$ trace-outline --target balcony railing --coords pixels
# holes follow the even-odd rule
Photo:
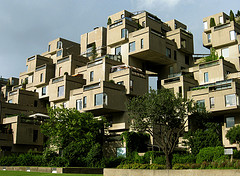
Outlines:
[[[231,24],[229,23],[224,23],[226,24],[219,25],[214,27],[214,31],[220,30],[231,26]]]
[[[122,19],[120,19],[120,20],[110,25],[109,28],[111,29],[118,26],[123,24]]]
[[[93,84],[84,86],[83,90],[85,91],[93,89],[98,88],[100,87],[100,83],[97,83]]]
[[[35,56],[28,58],[28,62],[29,62],[35,59]]]
[[[210,62],[208,63],[200,64],[199,67],[200,69],[209,67],[214,66],[219,64],[219,63],[218,59],[217,61]]]
[[[41,70],[46,69],[46,65],[42,65],[44,66],[40,66],[36,68],[36,71],[40,71]]]
[[[17,91],[16,90],[11,92],[10,91],[9,96],[11,96],[17,94]]]
[[[69,56],[58,60],[57,59],[57,64],[63,63],[64,62],[69,61]]]
[[[231,86],[232,80],[233,79],[228,79],[230,80],[218,81],[215,83],[207,84],[199,86],[197,86],[189,89],[192,91],[202,89],[208,88],[209,87],[211,91],[218,90],[227,89],[233,87]]]

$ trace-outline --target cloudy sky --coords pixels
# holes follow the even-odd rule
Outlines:
[[[24,72],[26,68],[26,58],[34,55],[43,53],[47,50],[48,42],[60,37],[80,43],[80,35],[90,31],[97,26],[106,26],[108,16],[124,9],[133,12],[141,10],[145,10],[157,16],[163,21],[168,21],[173,19],[177,19],[188,26],[188,30],[192,32],[194,36],[194,43],[195,53],[208,53],[208,51],[202,47],[202,32],[203,28],[202,21],[203,18],[223,11],[228,14],[231,9],[236,13],[240,9],[239,0],[233,0],[229,1],[221,0],[123,0],[119,1],[115,0],[0,0],[0,76],[7,78],[13,76],[18,77],[20,72]]]

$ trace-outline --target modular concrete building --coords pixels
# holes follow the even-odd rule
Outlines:
[[[154,76],[158,88],[162,87],[173,89],[174,92],[179,92],[184,96],[205,104],[208,109],[216,114],[216,116],[224,122],[223,129],[224,134],[229,123],[238,122],[238,90],[239,50],[238,24],[229,21],[228,16],[222,13],[221,24],[210,28],[208,24],[210,17],[204,19],[204,26],[208,26],[203,32],[203,44],[207,47],[215,47],[217,52],[222,51],[224,58],[211,62],[194,65],[193,36],[187,29],[186,25],[176,20],[165,22],[161,21],[158,17],[146,11],[132,13],[124,10],[108,17],[108,27],[97,27],[92,31],[81,35],[81,40],[80,44],[60,38],[49,42],[46,52],[39,55],[32,56],[26,59],[27,70],[19,75],[19,79],[10,85],[2,86],[1,111],[1,122],[2,132],[0,141],[1,151],[24,152],[30,149],[41,151],[44,139],[39,129],[39,125],[43,119],[47,117],[46,106],[56,107],[61,106],[65,108],[75,108],[81,112],[92,112],[95,117],[102,116],[106,117],[110,125],[105,131],[106,138],[105,145],[106,153],[116,153],[116,148],[121,147],[120,134],[125,131],[129,130],[128,115],[125,103],[130,97],[141,95],[148,92],[150,86],[149,81]],[[218,39],[218,33],[223,30],[229,34],[229,39]],[[197,86],[205,86],[205,89],[193,90]],[[225,139],[223,144],[227,147],[231,146]],[[216,21],[221,16],[215,15]],[[228,56],[225,48],[229,48]],[[4,130],[8,131],[5,138]]]

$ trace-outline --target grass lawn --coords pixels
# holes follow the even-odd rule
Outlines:
[[[56,175],[61,176],[104,176],[101,174],[64,174],[48,173],[44,173],[32,172],[16,171],[0,171],[0,176],[52,176]]]

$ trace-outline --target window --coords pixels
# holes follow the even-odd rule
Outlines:
[[[121,29],[121,38],[128,38],[128,30],[124,28],[125,29]]]
[[[236,40],[236,35],[235,31],[230,31],[230,40]]]
[[[169,74],[173,74],[173,67],[171,65],[169,68]]]
[[[46,95],[46,87],[42,87],[42,96]]]
[[[222,49],[222,56],[225,58],[229,57],[229,48],[226,48]]]
[[[117,47],[115,49],[115,55],[121,55],[121,46]]]
[[[49,53],[51,49],[51,45],[48,45],[48,51]]]
[[[33,83],[33,75],[30,75],[28,78],[28,83]]]
[[[44,81],[43,80],[43,73],[41,73],[40,76],[40,82]]]
[[[181,98],[182,94],[182,86],[179,86],[179,95]]]
[[[38,105],[38,101],[36,100],[34,100],[34,107],[37,107]]]
[[[62,106],[63,104],[63,108],[66,108],[67,107],[67,103],[65,102],[63,102]]]
[[[146,26],[146,22],[144,20],[142,23],[142,27],[145,28]]]
[[[13,103],[12,99],[7,101],[9,102],[7,103]]]
[[[226,120],[226,127],[229,128],[234,126],[235,124],[235,118],[233,117],[227,117]]]
[[[64,96],[64,86],[60,86],[59,88],[58,86],[58,97]]]
[[[167,48],[166,49],[166,56],[170,58],[171,58],[171,49]]]
[[[133,87],[133,80],[130,80],[130,88],[132,91]]]
[[[130,43],[129,44],[129,52],[131,52],[135,51],[135,41]]]
[[[214,97],[210,97],[210,108],[214,108],[215,104],[214,99]]]
[[[174,25],[175,29],[177,29],[177,24],[175,22]]]
[[[205,100],[197,100],[197,104],[199,108],[205,108]]]
[[[62,43],[63,42],[59,41],[57,43],[57,49],[61,49],[62,47]]]
[[[62,72],[62,67],[59,67],[59,76],[61,76]]]
[[[222,24],[224,23],[223,18],[223,16],[220,16],[219,19],[219,23]]]
[[[83,108],[86,108],[87,106],[87,97],[85,95],[83,98]]]
[[[78,99],[80,100],[76,100],[76,108],[77,110],[81,110],[82,108],[82,99]]]
[[[209,44],[211,41],[211,34],[207,34],[207,39]]]
[[[95,106],[100,105],[104,104],[103,103],[103,94],[102,93],[100,94],[95,94],[95,99],[94,104]]]
[[[93,81],[94,75],[94,71],[91,71],[90,74],[90,81]]]
[[[143,43],[143,39],[141,39],[141,49],[143,49],[144,44]]]
[[[208,72],[205,72],[204,75],[204,81],[205,83],[209,81],[208,76]]]
[[[38,136],[38,130],[33,130],[33,142],[37,142]]]
[[[189,56],[187,55],[185,55],[185,64],[189,65]]]
[[[121,16],[122,19],[125,17],[123,13]]]
[[[240,54],[240,45],[238,45],[238,50]]]
[[[203,21],[204,29],[204,30],[208,29],[207,21],[205,21],[204,23]]]
[[[62,50],[58,50],[60,51],[57,51],[57,57],[62,55]]]
[[[236,104],[236,95],[235,94],[231,94],[229,95],[225,95],[225,106],[227,107],[231,106],[235,106]]]
[[[177,53],[178,52],[174,51],[174,60],[177,60]]]

